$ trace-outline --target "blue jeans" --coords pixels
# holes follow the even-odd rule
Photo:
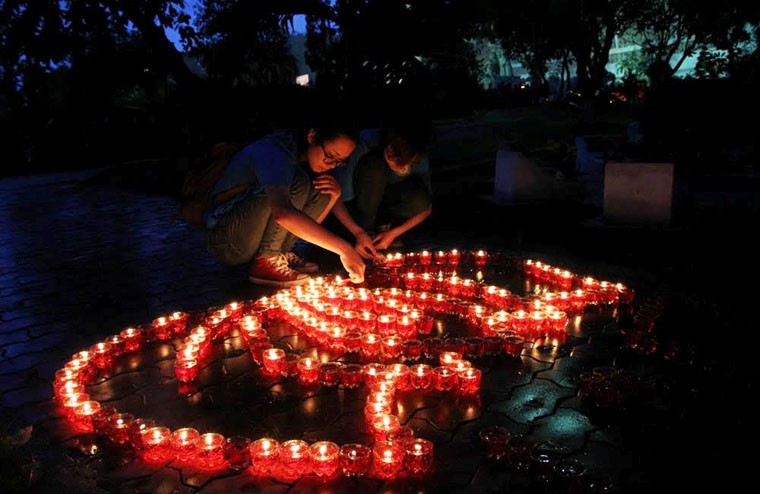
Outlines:
[[[289,252],[293,247],[297,238],[274,221],[266,194],[262,192],[256,193],[249,191],[232,209],[219,218],[216,225],[206,233],[208,250],[223,263],[233,265],[249,262],[255,257]],[[299,169],[290,188],[290,201],[294,207],[316,220],[328,205],[330,198],[329,194],[323,194],[313,188],[311,180],[305,171]]]

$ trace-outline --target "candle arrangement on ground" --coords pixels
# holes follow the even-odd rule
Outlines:
[[[482,271],[494,257],[483,251],[468,252],[452,251],[388,254],[385,263],[369,271],[365,286],[352,286],[339,278],[329,281],[318,277],[308,284],[277,292],[274,296],[232,304],[198,313],[173,312],[139,328],[128,328],[74,355],[56,375],[53,391],[66,417],[80,432],[101,434],[113,443],[131,446],[148,462],[172,461],[209,470],[248,468],[252,475],[295,477],[312,474],[321,479],[367,475],[383,479],[405,474],[424,475],[434,466],[434,443],[418,436],[397,416],[397,399],[405,393],[453,393],[465,400],[479,394],[484,375],[477,365],[485,359],[519,358],[525,348],[534,345],[561,345],[566,341],[568,321],[590,305],[631,304],[634,293],[625,286],[580,276],[530,259],[522,264],[526,278],[543,284],[544,290],[520,297],[503,287],[483,283],[481,273],[474,279],[458,277],[457,268],[466,263]],[[86,388],[115,366],[120,358],[140,351],[155,341],[175,343],[174,372],[179,383],[194,383],[212,355],[226,338],[239,335],[263,379],[289,379],[305,387],[323,386],[366,393],[365,425],[372,444],[338,444],[328,441],[309,443],[299,439],[229,437],[184,426],[171,430],[145,418],[137,418],[91,399]],[[278,346],[269,333],[277,325],[287,325],[312,344],[317,353],[306,356]],[[444,333],[441,319],[457,318],[466,332],[455,336]],[[596,400],[603,400],[604,376],[585,382]],[[493,455],[502,455],[501,435],[493,435]]]

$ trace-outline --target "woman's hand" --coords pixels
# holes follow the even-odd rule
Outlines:
[[[339,198],[341,194],[341,188],[337,180],[334,176],[327,174],[323,174],[316,177],[313,181],[314,188],[324,194],[328,194],[335,199]]]
[[[387,231],[382,231],[375,236],[372,241],[374,245],[377,250],[387,250],[397,237],[391,230]]]
[[[367,259],[376,259],[379,255],[371,238],[366,232],[362,232],[356,235],[356,240],[355,249],[362,258]]]
[[[361,283],[364,281],[365,263],[355,250],[349,249],[340,256],[341,263],[348,273],[350,281],[354,283]]]

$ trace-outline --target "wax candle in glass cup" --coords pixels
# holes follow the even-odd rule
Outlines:
[[[183,462],[189,461],[193,458],[196,451],[196,442],[200,435],[200,434],[195,428],[181,428],[173,431],[171,438],[171,444],[177,459]]]
[[[365,475],[369,468],[372,458],[372,450],[367,446],[360,444],[344,444],[340,449],[339,458],[339,462],[342,473],[348,477],[356,477]]]
[[[427,472],[433,463],[433,442],[421,438],[417,438],[406,443],[405,448],[405,465],[408,470],[415,474],[423,474]]]
[[[295,478],[310,473],[309,446],[305,441],[299,440],[290,440],[283,443],[279,449],[279,465],[284,476],[288,478]]]
[[[309,449],[309,456],[313,473],[319,477],[331,477],[337,472],[339,465],[339,459],[340,447],[335,443],[328,441],[320,441],[311,445]]]
[[[160,462],[167,461],[173,458],[173,451],[171,445],[171,431],[165,427],[153,427],[144,431],[141,436],[143,445],[142,454],[146,461],[151,462]]]
[[[99,402],[93,400],[89,400],[83,402],[74,409],[75,425],[78,430],[85,433],[91,433],[95,432],[93,421],[93,418],[100,412],[101,406]]]
[[[262,351],[262,359],[265,372],[270,375],[280,375],[285,369],[286,361],[285,350],[278,348],[270,348]]]
[[[340,362],[327,362],[320,365],[320,381],[323,386],[333,387],[339,385],[342,366]]]
[[[340,379],[345,389],[355,389],[362,385],[363,379],[363,367],[358,364],[344,364],[341,369]]]
[[[373,447],[373,465],[378,476],[385,479],[395,477],[398,473],[403,465],[404,451],[397,445],[384,441],[376,441]]]
[[[279,450],[280,446],[278,441],[270,438],[261,438],[251,443],[249,447],[249,451],[251,462],[251,470],[256,475],[263,475],[269,473],[277,464],[279,457]]]
[[[225,437],[221,434],[217,433],[206,433],[199,436],[196,441],[196,458],[197,466],[204,469],[214,470],[222,467],[225,463],[224,452]]]
[[[108,425],[108,430],[107,435],[111,441],[117,444],[122,444],[128,442],[129,438],[129,432],[131,425],[135,418],[132,414],[126,413],[116,413],[109,418]]]

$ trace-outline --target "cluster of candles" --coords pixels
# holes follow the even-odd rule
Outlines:
[[[427,292],[427,277],[420,286],[406,280],[406,289],[351,287],[338,278],[332,283],[318,278],[305,285],[278,292],[275,296],[241,303],[234,302],[199,314],[176,313],[156,319],[146,327],[128,328],[74,355],[55,375],[54,393],[65,415],[80,432],[103,434],[115,443],[132,445],[148,461],[161,462],[175,459],[209,469],[243,469],[250,465],[252,474],[294,477],[311,472],[320,477],[370,475],[391,478],[404,469],[415,474],[427,472],[433,461],[433,443],[418,437],[392,413],[398,393],[416,390],[478,394],[482,374],[470,361],[501,354],[519,356],[529,338],[552,336],[561,341],[565,334],[568,312],[582,310],[585,305],[609,300],[587,295],[608,290],[616,294],[611,301],[631,292],[623,287],[587,279],[573,292],[546,293],[540,296],[519,297],[502,288],[452,276],[434,281]],[[272,437],[252,440],[182,427],[173,431],[149,419],[138,418],[90,398],[85,388],[102,372],[108,372],[121,355],[140,351],[148,341],[179,341],[174,366],[177,379],[185,383],[196,379],[215,342],[222,341],[234,331],[239,332],[252,357],[266,375],[293,377],[305,385],[341,386],[350,390],[365,385],[368,394],[365,410],[366,427],[373,435],[373,445],[347,444],[341,446],[325,440],[311,444],[298,440],[279,442]],[[344,363],[290,354],[272,345],[266,329],[269,325],[288,323],[311,340],[334,351],[355,354],[366,363]],[[387,263],[457,266],[461,258],[458,251],[392,255]],[[465,321],[470,335],[460,338],[443,338],[432,335],[435,315],[457,315]],[[476,266],[486,265],[487,253],[473,253]]]

